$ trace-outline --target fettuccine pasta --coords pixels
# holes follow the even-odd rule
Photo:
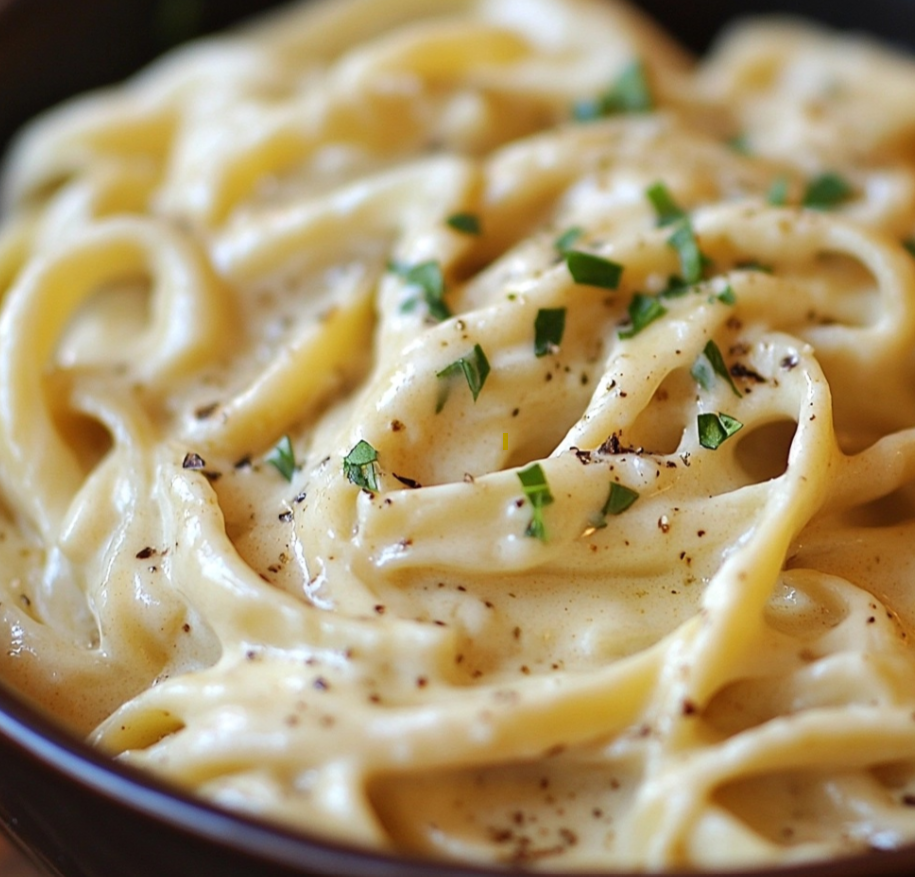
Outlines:
[[[0,233],[0,612],[2,677],[102,750],[224,806],[328,838],[399,854],[566,871],[729,867],[790,863],[915,842],[915,352],[915,63],[867,41],[784,20],[739,24],[700,63],[631,7],[604,0],[327,0],[286,9],[239,31],[180,47],[123,85],[78,99],[35,120],[6,160]]]

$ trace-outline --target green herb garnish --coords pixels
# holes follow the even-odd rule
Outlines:
[[[475,344],[471,354],[460,358],[436,373],[436,377],[445,382],[441,386],[436,408],[436,414],[442,410],[448,398],[451,379],[459,374],[463,375],[472,394],[475,403],[491,369],[488,359],[479,344]]]
[[[617,289],[623,269],[621,265],[593,254],[577,250],[569,250],[564,253],[567,266],[576,284],[593,286],[611,290]]]
[[[668,286],[659,292],[658,296],[664,298],[678,298],[688,293],[693,287],[691,284],[687,283],[680,277],[676,275],[671,275],[668,279]]]
[[[426,303],[430,315],[437,320],[441,321],[451,316],[451,312],[444,301],[445,283],[441,267],[437,261],[429,261],[413,265],[408,265],[393,261],[388,264],[389,270],[403,278],[408,285],[419,288],[421,294],[421,299]],[[401,311],[408,312],[414,310],[419,301],[420,297],[412,297],[404,302],[401,306]]]
[[[915,238],[909,238],[903,241],[902,240],[902,245],[911,255],[915,256]]]
[[[772,183],[767,193],[766,199],[767,203],[773,206],[783,206],[787,203],[788,199],[789,179],[785,176],[779,176]]]
[[[733,306],[737,301],[736,295],[732,287],[728,283],[725,287],[723,291],[717,295],[717,300],[725,304]]]
[[[637,60],[627,65],[621,72],[609,89],[595,99],[584,100],[576,102],[573,107],[573,117],[578,121],[592,121],[615,114],[633,112],[646,112],[653,109],[654,103],[644,65],[641,61]]]
[[[686,218],[687,214],[676,202],[664,182],[656,182],[646,190],[646,195],[655,210],[658,226],[664,226],[672,224]]]
[[[584,230],[581,227],[575,226],[569,228],[554,241],[554,246],[559,253],[563,256],[572,249],[574,245],[584,234]]]
[[[687,284],[695,284],[701,280],[703,271],[709,261],[701,252],[691,224],[687,218],[679,221],[674,231],[667,241],[668,245],[676,250],[680,259],[682,281]]]
[[[462,233],[472,235],[480,235],[482,230],[480,219],[476,214],[465,212],[458,212],[447,217],[446,222],[451,228]]]
[[[288,481],[292,482],[296,467],[294,453],[289,436],[285,435],[271,452],[267,459],[267,463],[275,467],[280,474]]]
[[[639,498],[639,493],[619,483],[612,482],[610,488],[608,497],[599,514],[592,517],[590,524],[595,529],[604,529],[607,525],[607,515],[616,516],[629,509]]]
[[[626,339],[634,337],[650,324],[667,313],[667,309],[662,305],[657,297],[636,292],[628,307],[628,311],[631,323],[631,328],[618,332],[620,339]]]
[[[751,150],[748,136],[745,134],[739,134],[730,138],[726,141],[726,145],[736,152],[743,155],[751,155]]]
[[[734,265],[734,268],[739,270],[756,271],[763,273],[770,274],[774,274],[774,268],[770,265],[762,263],[757,260],[745,260]]]
[[[727,382],[735,395],[740,398],[742,395],[734,383],[718,346],[711,339],[706,345],[703,351],[696,360],[691,370],[691,375],[704,390],[709,391],[713,382],[713,375],[717,374]]]
[[[705,413],[698,415],[698,431],[700,445],[705,448],[715,450],[725,441],[744,427],[742,423],[729,415],[719,412],[719,414]]]
[[[523,486],[525,497],[533,509],[532,519],[525,532],[526,536],[538,539],[543,542],[548,541],[543,516],[543,511],[546,506],[553,503],[554,499],[550,491],[542,468],[538,462],[525,469],[516,473]]]
[[[852,186],[839,175],[834,172],[825,172],[809,182],[802,200],[803,207],[820,210],[830,210],[850,199],[854,193]]]
[[[534,349],[536,357],[542,357],[557,351],[561,343],[565,328],[566,308],[555,308],[551,309],[539,309],[535,321],[534,327],[535,333]]]
[[[347,479],[358,487],[374,491],[378,490],[378,486],[375,468],[375,463],[378,458],[377,452],[366,440],[360,440],[343,459],[343,472]]]

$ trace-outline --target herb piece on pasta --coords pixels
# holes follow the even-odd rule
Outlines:
[[[388,269],[402,278],[409,286],[416,287],[420,294],[407,299],[401,306],[401,312],[409,312],[415,309],[420,300],[426,303],[430,316],[439,321],[449,318],[452,314],[444,301],[445,285],[441,266],[437,261],[431,260],[414,265],[410,265],[394,261],[388,263]]]
[[[538,539],[542,542],[547,542],[547,535],[543,515],[544,508],[554,502],[554,498],[551,493],[544,473],[539,463],[535,463],[526,469],[517,472],[518,477],[521,482],[525,496],[533,511],[532,518],[525,532],[525,536]]]
[[[834,209],[852,198],[854,194],[854,188],[845,179],[835,172],[826,172],[809,181],[802,200],[803,206],[811,209],[824,210]]]
[[[535,334],[534,349],[536,357],[541,357],[558,352],[564,332],[567,308],[559,308],[539,309],[534,324]]]
[[[614,290],[618,288],[623,269],[621,265],[612,261],[596,255],[573,249],[565,252],[565,260],[569,271],[576,284],[592,286],[610,290]]]
[[[284,435],[283,437],[271,452],[266,461],[276,469],[287,481],[291,482],[294,476],[296,465],[294,453],[289,435]]]
[[[732,416],[719,412],[718,414],[712,413],[703,413],[698,415],[698,430],[700,445],[707,449],[716,450],[729,438],[743,428],[743,424]]]
[[[639,493],[634,490],[616,482],[612,482],[606,502],[599,513],[591,518],[590,524],[593,529],[602,529],[607,527],[607,517],[620,515],[631,507],[639,499]]]
[[[478,215],[468,212],[457,212],[447,217],[446,224],[453,229],[462,233],[475,236],[479,236],[482,232],[482,225]]]
[[[451,384],[451,379],[458,375],[463,375],[471,393],[475,403],[491,370],[489,362],[480,345],[476,344],[470,354],[453,362],[440,371],[436,373],[436,377],[442,381],[436,407],[436,414],[442,410],[449,396]]]
[[[646,191],[646,196],[651,203],[655,211],[657,224],[660,227],[666,226],[687,218],[686,212],[677,204],[669,190],[663,182],[658,181],[650,186]]]
[[[767,193],[766,198],[767,203],[772,206],[785,206],[788,202],[789,179],[783,175],[776,178],[772,183]]]
[[[573,248],[575,244],[584,234],[584,229],[578,226],[573,226],[568,229],[559,236],[554,242],[554,246],[560,255],[564,256]]]
[[[695,284],[701,280],[703,271],[710,261],[701,252],[693,228],[688,219],[682,219],[677,224],[675,229],[667,241],[668,245],[677,251],[680,262],[682,279],[687,284]]]
[[[378,485],[375,467],[378,456],[377,452],[371,444],[361,439],[343,459],[343,473],[347,479],[358,487],[374,491],[378,490]]]
[[[654,108],[654,101],[644,64],[639,60],[634,60],[624,68],[610,87],[595,99],[584,100],[576,102],[573,107],[573,118],[578,121],[592,121],[617,114],[625,113],[648,112]]]
[[[620,339],[629,339],[638,334],[649,325],[666,314],[667,310],[656,296],[647,295],[643,293],[636,293],[629,305],[628,311],[631,327],[618,333]]]
[[[735,395],[740,399],[742,395],[734,383],[720,350],[714,341],[710,340],[706,345],[703,351],[697,358],[691,370],[691,375],[704,390],[710,390],[716,374],[726,381]]]

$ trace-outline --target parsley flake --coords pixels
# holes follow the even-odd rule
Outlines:
[[[683,219],[678,222],[674,231],[667,241],[668,245],[677,251],[680,260],[682,279],[687,284],[694,284],[700,281],[705,267],[709,264],[709,260],[701,252],[691,224],[688,219]]]
[[[902,242],[902,245],[911,255],[915,256],[915,238],[908,238]]]
[[[603,515],[618,515],[622,513],[632,506],[639,497],[638,492],[621,484],[615,482],[611,484],[608,498],[602,510]]]
[[[350,482],[361,488],[374,491],[378,490],[378,486],[375,465],[378,458],[377,452],[366,440],[360,440],[343,459],[343,473]]]
[[[451,312],[444,301],[445,286],[443,274],[440,264],[434,260],[411,265],[393,261],[389,263],[388,269],[402,278],[409,286],[418,288],[422,296],[409,298],[401,306],[401,312],[413,311],[421,298],[426,303],[430,316],[441,322],[451,316]]]
[[[480,345],[476,343],[471,354],[460,358],[436,373],[436,377],[445,381],[441,386],[436,408],[436,414],[442,410],[449,396],[451,379],[456,376],[462,374],[466,381],[475,403],[491,369],[488,360]]]
[[[742,429],[743,424],[732,416],[719,412],[719,414],[709,413],[698,414],[698,431],[700,446],[712,450],[718,449],[722,443]]]
[[[737,298],[736,294],[730,284],[727,284],[722,292],[717,295],[717,300],[727,305],[731,305],[732,306],[736,304]]]
[[[267,458],[266,462],[275,467],[278,472],[288,481],[291,482],[295,473],[296,465],[294,453],[289,435],[284,435]]]
[[[703,351],[696,360],[691,370],[691,375],[704,390],[709,391],[713,382],[713,375],[717,374],[727,382],[735,395],[740,399],[742,395],[734,383],[718,346],[711,339],[706,345]]]
[[[640,333],[647,326],[667,313],[667,309],[662,305],[657,297],[640,293],[636,293],[629,305],[628,310],[632,328],[618,332],[620,339],[629,339]]]
[[[573,118],[578,121],[592,121],[616,114],[635,112],[647,112],[653,109],[654,103],[644,64],[636,59],[626,66],[608,89],[596,98],[576,102],[573,107]]]
[[[467,212],[457,212],[447,217],[446,222],[448,226],[455,230],[465,234],[479,236],[482,232],[482,227],[480,219],[478,215]]]
[[[621,265],[596,255],[573,249],[564,253],[566,263],[569,271],[576,284],[593,286],[610,290],[617,289],[623,269]]]
[[[661,227],[669,225],[687,218],[687,214],[674,200],[669,190],[664,183],[659,181],[650,186],[646,191],[646,196],[651,203],[655,211],[657,219],[657,225]]]
[[[574,226],[569,228],[554,241],[554,248],[563,256],[573,248],[575,243],[584,235],[584,229],[578,226]]]
[[[688,293],[693,287],[691,284],[687,283],[680,277],[676,275],[671,275],[668,279],[668,285],[658,293],[659,297],[666,298],[678,298]]]
[[[726,140],[726,145],[735,152],[742,155],[750,155],[752,151],[750,145],[749,137],[745,134],[738,134]]]
[[[786,176],[778,176],[772,183],[766,195],[766,200],[769,205],[776,206],[783,206],[787,204],[788,199],[789,181]]]
[[[802,200],[803,207],[820,210],[830,210],[850,199],[854,195],[854,190],[848,182],[835,172],[826,172],[809,181]]]
[[[616,482],[612,482],[610,488],[608,497],[599,514],[592,517],[590,524],[595,529],[602,529],[607,527],[607,515],[615,516],[621,514],[630,508],[639,498],[638,492]]]
[[[567,308],[538,309],[534,325],[535,335],[534,348],[536,357],[542,357],[557,352],[560,346],[564,332]]]
[[[540,463],[535,463],[526,469],[516,472],[524,490],[525,497],[532,507],[533,513],[532,518],[525,532],[525,536],[537,538],[542,542],[547,542],[547,537],[543,515],[543,511],[546,506],[554,502],[554,498],[551,493]]]

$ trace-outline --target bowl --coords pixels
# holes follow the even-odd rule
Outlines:
[[[307,877],[481,877],[505,872],[383,855],[301,835],[209,805],[129,767],[111,761],[71,735],[15,693],[0,684],[0,823],[12,839],[41,869],[63,877],[194,877],[207,872],[227,877]],[[0,148],[27,118],[70,95],[120,79],[175,43],[224,26],[275,4],[269,0],[176,0],[0,0],[0,83],[4,84],[0,113]],[[788,11],[841,27],[866,31],[898,45],[915,49],[915,7],[910,0],[871,0],[866,4],[818,0],[707,0],[700,4],[644,0],[639,4],[691,48],[702,51],[725,22],[742,13]],[[915,873],[915,846],[834,861],[782,868],[779,877],[874,877]],[[742,877],[772,877],[772,870],[745,870]]]

